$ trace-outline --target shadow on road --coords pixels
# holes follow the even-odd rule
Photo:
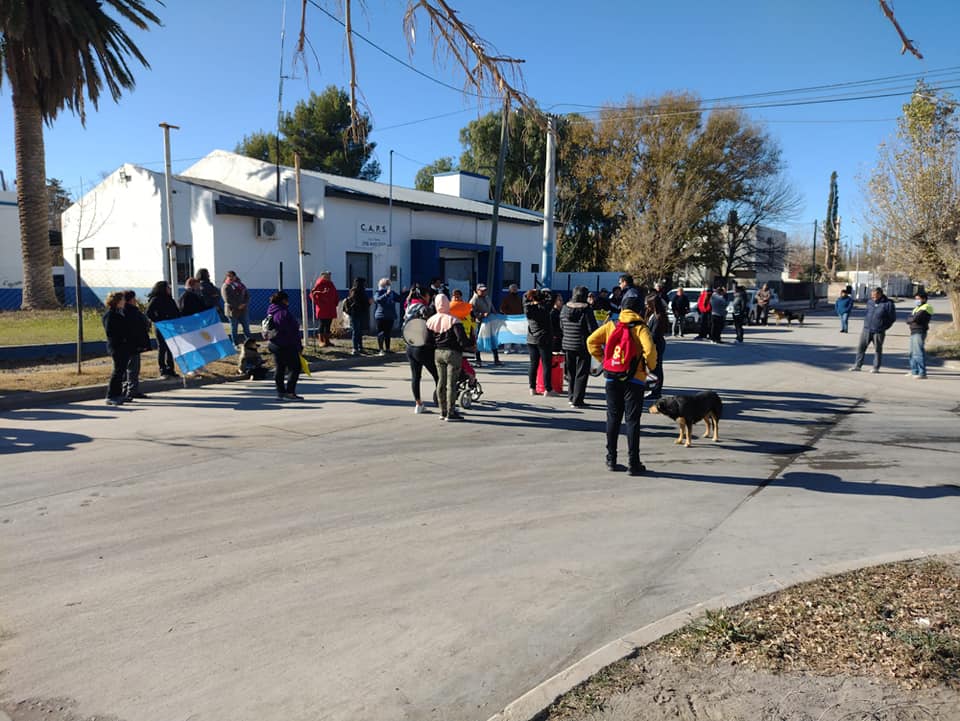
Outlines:
[[[0,428],[0,455],[38,451],[63,451],[72,450],[75,445],[93,441],[90,436],[71,433],[18,428]]]

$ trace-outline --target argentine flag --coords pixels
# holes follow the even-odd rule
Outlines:
[[[527,318],[523,315],[491,315],[483,320],[477,339],[477,347],[479,351],[490,351],[499,345],[512,344],[525,345],[528,327]]]
[[[162,335],[182,372],[186,373],[198,370],[212,361],[235,354],[236,350],[228,338],[215,309],[211,308],[203,312],[189,316],[163,321],[157,321],[155,325]]]

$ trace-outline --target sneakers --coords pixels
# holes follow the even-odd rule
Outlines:
[[[422,403],[418,404],[415,404],[414,413],[415,414],[421,414],[424,412],[424,408]]]
[[[107,405],[119,406],[123,404],[124,399],[119,397],[109,397],[105,400]]]
[[[387,355],[387,352],[385,350],[381,349],[378,354],[378,355],[382,357]]]
[[[870,372],[872,374],[879,374],[879,372],[880,372],[878,368],[872,368]]]
[[[449,422],[454,421],[463,421],[464,417],[455,411],[450,413],[445,419],[445,420]]]
[[[284,397],[290,400],[304,400],[304,397],[291,392],[292,393],[286,393]]]
[[[502,361],[495,361],[493,364],[494,367],[501,367],[505,365]]]
[[[536,396],[537,394],[536,390],[534,388],[530,388],[529,390],[529,394],[532,396]]]
[[[555,397],[559,395],[555,392],[551,390],[546,390],[542,393],[543,397]]]
[[[848,371],[853,372],[858,372],[862,369],[858,366],[853,366],[848,369]]]
[[[913,377],[917,380],[922,380],[927,379],[927,375],[926,374],[922,374],[920,375],[916,375]]]
[[[361,355],[361,351],[357,349],[352,350],[352,356],[357,356]]]

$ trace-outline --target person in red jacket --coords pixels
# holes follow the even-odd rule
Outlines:
[[[315,317],[318,322],[317,335],[320,347],[329,347],[334,345],[331,341],[331,322],[337,316],[338,294],[335,286],[331,279],[331,271],[325,271],[320,274],[310,294],[314,309]]]
[[[697,304],[699,315],[699,330],[695,340],[703,340],[710,337],[711,329],[711,313],[712,307],[711,303],[712,291],[709,287],[705,287],[702,291],[698,299]]]

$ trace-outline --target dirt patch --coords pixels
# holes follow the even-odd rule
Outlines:
[[[884,565],[807,583],[728,609],[714,612],[649,646],[634,657],[614,663],[555,702],[537,721],[654,721],[660,719],[771,719],[825,721],[934,719],[941,721],[960,721],[960,554],[932,560]]]
[[[80,715],[75,710],[76,702],[71,699],[64,698],[46,699],[31,698],[14,703],[0,704],[0,709],[8,715],[11,721],[120,721],[117,717],[102,715]]]

